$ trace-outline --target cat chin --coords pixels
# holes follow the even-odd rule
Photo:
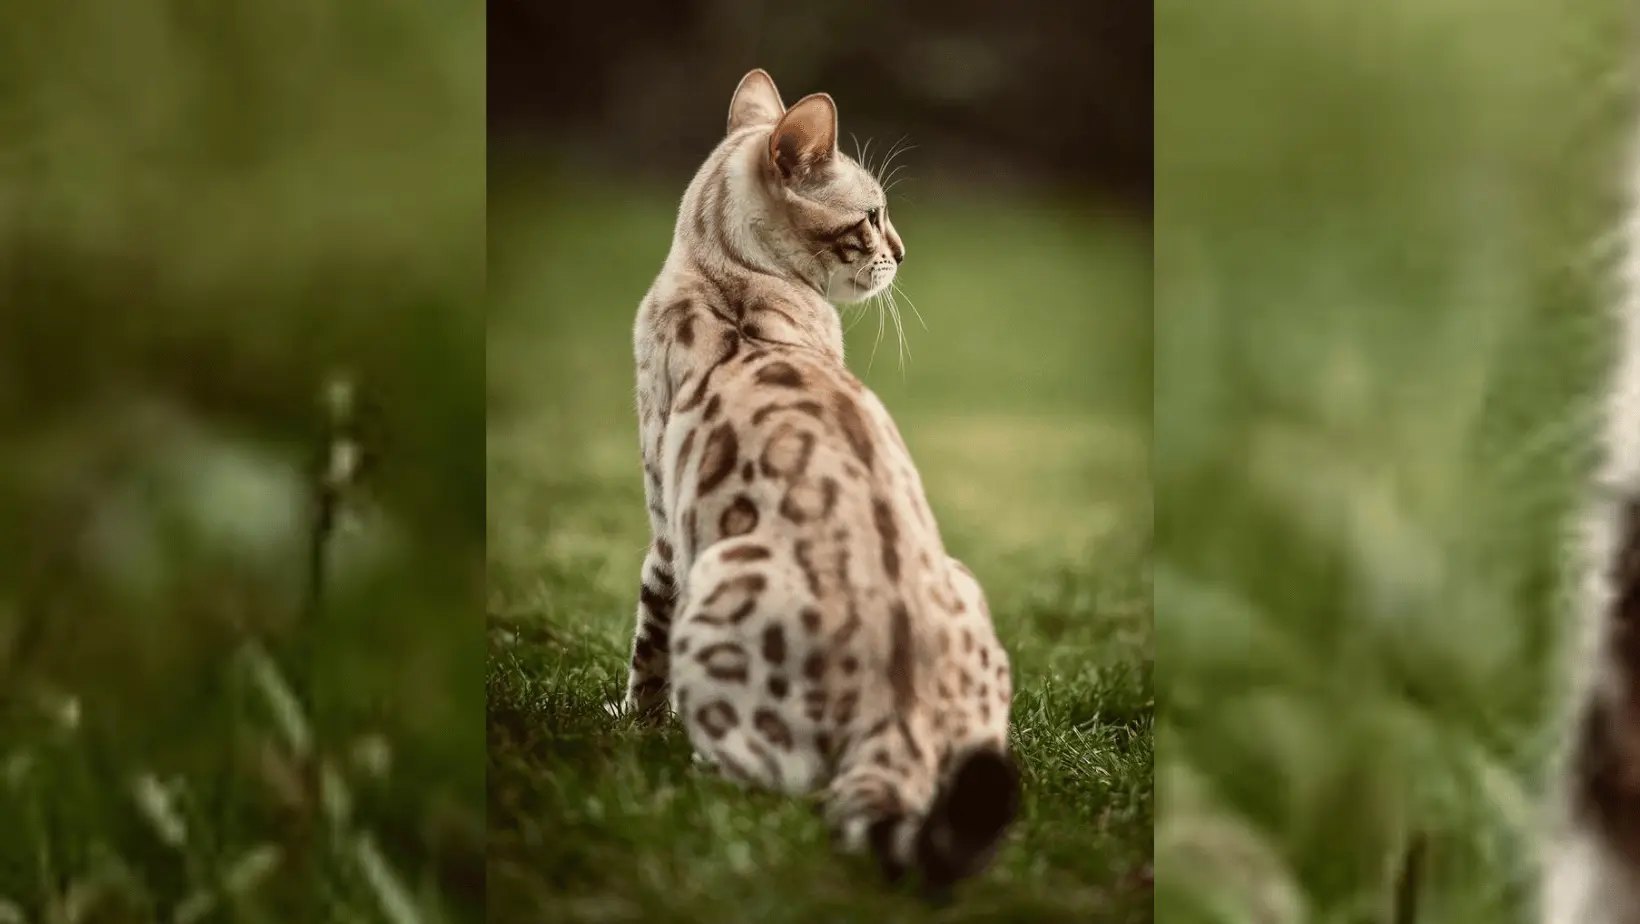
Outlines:
[[[835,304],[848,305],[863,303],[880,294],[887,286],[871,289],[859,289],[851,285],[846,287],[850,291],[842,293],[833,293],[829,300]]]
[[[889,287],[892,281],[892,276],[875,286],[862,286],[856,283],[850,278],[845,277],[834,283],[829,294],[829,301],[838,304],[855,304],[866,301],[879,295]]]

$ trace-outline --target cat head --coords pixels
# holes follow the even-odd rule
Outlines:
[[[731,99],[726,144],[747,145],[752,164],[747,191],[759,200],[744,218],[762,249],[834,302],[854,302],[875,296],[892,284],[906,250],[890,219],[885,192],[873,174],[838,148],[838,109],[829,94],[811,94],[786,109],[771,77],[761,69],[751,71],[740,82]]]

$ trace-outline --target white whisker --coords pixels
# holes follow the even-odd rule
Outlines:
[[[909,349],[906,338],[898,307],[891,293],[887,299],[891,317],[896,330],[898,344],[899,364],[903,381],[905,374],[906,361],[909,355]]]
[[[911,308],[915,316],[925,331],[929,330],[926,323],[920,314],[913,301],[899,285],[897,280],[891,282],[891,287],[899,296],[904,297],[906,301]]]
[[[901,145],[910,135],[906,135],[901,138],[891,149],[888,155],[880,166],[878,173],[880,174],[891,166],[895,158],[907,151],[915,149],[916,145],[906,145],[902,148]]]
[[[877,312],[879,323],[877,335],[873,342],[873,346],[867,369],[868,374],[873,366],[876,353],[882,339],[885,328],[885,322],[884,313],[880,308]]]
[[[854,317],[847,325],[844,331],[845,335],[851,332],[866,315],[868,306],[866,305],[850,305],[845,307],[850,311],[854,313]]]

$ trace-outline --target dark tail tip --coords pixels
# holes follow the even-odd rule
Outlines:
[[[926,886],[939,889],[979,873],[991,862],[1007,830],[1019,812],[1021,787],[1019,770],[1009,754],[985,747],[964,755],[935,799],[917,837],[916,860]]]

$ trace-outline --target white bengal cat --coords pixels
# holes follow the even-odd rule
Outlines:
[[[732,96],[726,133],[683,196],[671,250],[636,319],[637,405],[652,543],[643,566],[626,708],[655,718],[672,706],[701,760],[731,779],[796,795],[820,792],[836,843],[847,852],[870,849],[890,879],[917,870],[926,884],[940,889],[985,868],[1018,809],[1020,780],[1007,746],[1012,688],[1008,656],[996,637],[984,595],[971,572],[947,554],[908,450],[883,404],[846,368],[838,302],[857,302],[885,291],[906,255],[878,179],[838,148],[838,111],[829,95],[811,94],[786,109],[769,74],[756,69],[743,78]]]
[[[1556,825],[1546,852],[1540,921],[1544,924],[1640,924],[1640,159],[1636,159],[1630,180],[1631,210],[1626,231],[1628,249],[1618,318],[1618,360],[1610,386],[1604,426],[1604,460],[1597,483],[1582,599],[1586,647],[1580,652],[1582,672],[1559,777]]]

